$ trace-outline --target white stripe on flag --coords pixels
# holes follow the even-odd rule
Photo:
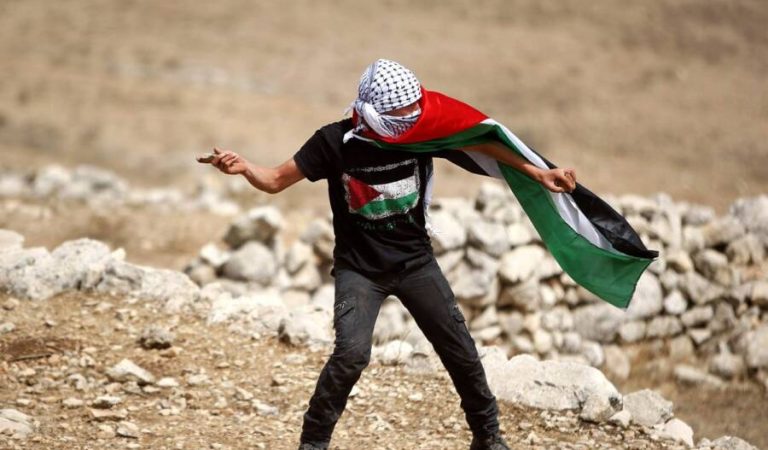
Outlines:
[[[569,226],[590,242],[598,247],[615,253],[619,253],[604,236],[595,229],[593,225],[576,204],[572,197],[566,193],[557,193],[547,190],[560,215]],[[503,125],[492,119],[486,119],[481,123],[498,126],[503,131],[508,139],[522,152],[524,157],[539,168],[548,169],[546,163],[521,140]],[[498,167],[496,171],[500,174]],[[476,154],[478,152],[468,152]],[[480,166],[485,170],[485,166]]]

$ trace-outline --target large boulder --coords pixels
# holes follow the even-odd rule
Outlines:
[[[495,347],[486,349],[482,359],[491,389],[499,399],[535,408],[551,410],[578,410],[582,419],[599,422],[607,420],[622,408],[622,397],[616,389],[599,370],[583,364],[553,360],[539,361],[529,355],[519,355],[507,360],[504,351]]]
[[[636,319],[646,318],[654,316],[662,310],[663,306],[663,297],[661,285],[657,277],[646,271],[639,279],[633,296],[627,311],[629,318]]]

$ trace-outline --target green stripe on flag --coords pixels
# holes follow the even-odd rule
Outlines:
[[[418,202],[419,192],[417,191],[399,198],[393,199],[374,200],[364,205],[355,211],[360,214],[367,217],[374,217],[406,212],[414,206]]]

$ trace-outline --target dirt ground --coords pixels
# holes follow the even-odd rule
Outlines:
[[[0,336],[0,405],[21,409],[41,423],[37,433],[25,441],[14,441],[0,435],[0,447],[11,449],[92,449],[115,448],[183,449],[291,449],[297,446],[302,416],[327,352],[293,348],[266,337],[255,340],[230,331],[224,326],[210,326],[192,316],[160,316],[151,305],[122,298],[64,295],[45,302],[24,302],[2,313],[17,325],[15,331]],[[467,449],[471,437],[449,378],[443,372],[433,375],[407,373],[403,369],[372,364],[364,373],[335,431],[333,450],[372,449]],[[518,408],[500,403],[502,429],[514,448],[640,449],[677,447],[650,440],[638,427],[621,433],[612,426],[582,423],[571,413],[554,414]],[[180,387],[141,390],[110,382],[104,375],[105,371],[126,357],[158,377],[173,377]],[[121,398],[119,404],[100,410],[123,414],[141,430],[138,439],[113,436],[118,419],[95,419],[89,405],[92,400],[104,394]],[[151,324],[167,326],[175,335],[173,346],[165,350],[144,350],[136,341],[145,326]],[[80,372],[92,385],[79,390],[70,375]],[[62,401],[72,398],[83,400],[85,405],[68,407]],[[206,381],[189,383],[191,376],[206,374]],[[9,298],[0,295],[0,304],[7,305]]]
[[[359,73],[378,56],[399,60],[413,69],[427,87],[467,101],[504,123],[557,164],[576,167],[580,180],[599,193],[670,193],[675,198],[710,204],[722,210],[737,197],[767,192],[768,93],[765,81],[768,74],[768,4],[761,0],[657,0],[633,2],[561,0],[405,1],[360,2],[349,0],[288,2],[228,0],[205,3],[177,0],[70,0],[66,2],[4,0],[0,8],[0,167],[26,168],[55,162],[66,165],[89,163],[110,168],[142,185],[186,185],[206,173],[191,157],[215,145],[236,149],[255,161],[270,165],[287,159],[320,125],[337,119],[354,96]],[[438,195],[460,193],[480,182],[475,178],[441,166],[437,186]],[[324,188],[303,183],[288,194],[300,207],[323,208]]]

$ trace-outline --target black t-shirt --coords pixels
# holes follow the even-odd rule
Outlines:
[[[411,264],[416,264],[431,258],[432,248],[425,226],[425,208],[424,201],[433,168],[431,156],[408,152],[381,149],[360,139],[351,139],[345,145],[342,140],[344,133],[352,128],[351,118],[320,127],[293,157],[298,167],[310,182],[327,179],[335,236],[334,263],[336,267],[347,266],[360,271],[375,274],[400,271]]]

